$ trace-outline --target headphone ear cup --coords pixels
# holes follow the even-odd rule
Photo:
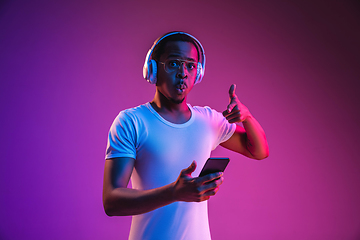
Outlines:
[[[195,82],[195,84],[200,83],[202,79],[203,74],[202,65],[200,62],[198,62],[197,67],[197,72]]]
[[[149,81],[149,74],[150,76],[149,70],[150,72],[149,67],[149,60],[148,60],[150,52],[152,51],[150,50],[149,50],[146,56],[145,62],[143,68],[143,76],[145,79],[145,80]]]
[[[155,60],[150,60],[148,64],[148,77],[147,81],[152,84],[156,84],[157,80],[157,64]]]
[[[151,61],[145,62],[143,69],[143,75],[144,77],[149,83],[154,84],[154,80],[156,84],[156,63],[152,62],[155,60],[149,60]],[[155,79],[154,78],[154,70],[155,70]],[[154,64],[155,65],[155,68],[155,69],[154,69]]]

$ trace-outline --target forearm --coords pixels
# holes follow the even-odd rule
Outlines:
[[[126,158],[105,161],[105,169],[103,191],[103,203],[106,214],[110,216],[125,216],[142,214],[159,208],[177,201],[192,202],[199,202],[207,200],[217,192],[223,180],[221,174],[217,173],[209,174],[202,177],[193,178],[191,175],[196,169],[196,163],[194,160],[188,168],[182,170],[176,181],[165,186],[148,190],[139,190],[126,187],[131,173],[129,163],[132,167],[134,161]]]
[[[243,121],[243,125],[246,132],[246,147],[247,149],[255,159],[261,159],[265,158],[269,155],[269,151],[268,144],[267,142],[265,133],[261,126],[255,118],[251,115],[250,115]]]
[[[125,216],[142,214],[156,209],[174,202],[173,197],[173,183],[162,187],[149,190],[139,190],[127,188],[115,188],[111,190],[104,193],[103,200],[104,208],[107,215],[112,216]]]

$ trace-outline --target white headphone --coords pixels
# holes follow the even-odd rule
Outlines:
[[[205,67],[205,53],[203,48],[200,42],[193,36],[189,34],[184,32],[180,32],[176,31],[177,32],[171,32],[164,35],[156,40],[155,41],[153,45],[149,50],[146,56],[146,57],[143,69],[143,75],[146,80],[150,83],[152,84],[156,84],[157,80],[157,64],[155,60],[151,59],[151,56],[156,45],[157,45],[165,38],[169,36],[177,34],[181,34],[186,35],[190,37],[196,42],[200,49],[201,53],[201,64],[199,61],[197,68],[197,73],[195,81],[194,85],[195,84],[200,83],[204,75]]]

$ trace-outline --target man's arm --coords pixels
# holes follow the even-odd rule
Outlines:
[[[230,88],[229,92],[230,98],[230,103],[227,108],[223,113],[224,117],[231,123],[242,122],[244,127],[238,126],[237,124],[234,134],[226,141],[220,145],[228,149],[242,154],[248,157],[260,160],[266,158],[269,154],[269,150],[268,145],[265,134],[261,126],[257,121],[251,114],[247,108],[239,100],[235,93],[236,86],[234,83]]]
[[[198,178],[192,178],[191,174],[196,168],[196,164],[195,160],[188,168],[182,170],[177,180],[174,182],[162,187],[149,190],[139,190],[127,188],[128,183],[134,166],[135,160],[132,158],[123,157],[110,159],[105,161],[103,192],[103,203],[106,214],[110,216],[116,216],[135,215],[145,213],[177,201],[195,202],[199,202],[207,200],[216,193],[223,180],[222,173],[217,173],[211,174]],[[220,179],[213,181],[215,179],[220,177]]]

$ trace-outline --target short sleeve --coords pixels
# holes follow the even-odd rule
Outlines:
[[[220,113],[214,110],[210,110],[212,111],[212,117],[216,125],[217,129],[218,136],[216,144],[214,147],[214,148],[218,145],[226,141],[232,136],[235,131],[236,128],[236,124],[232,123],[232,124],[228,122],[226,118]]]
[[[213,132],[212,148],[210,149],[214,150],[219,144],[224,142],[228,140],[233,134],[234,133],[236,128],[236,124],[232,123],[233,124],[229,123],[223,115],[215,110],[207,106],[203,107],[201,107],[195,106],[193,109],[201,114],[201,116],[205,117],[206,119],[207,124],[209,124],[212,132]]]
[[[110,128],[108,138],[106,150],[105,159],[108,159],[118,157],[130,157],[136,159],[136,129],[132,119],[127,113],[123,111],[118,115],[112,124]]]

